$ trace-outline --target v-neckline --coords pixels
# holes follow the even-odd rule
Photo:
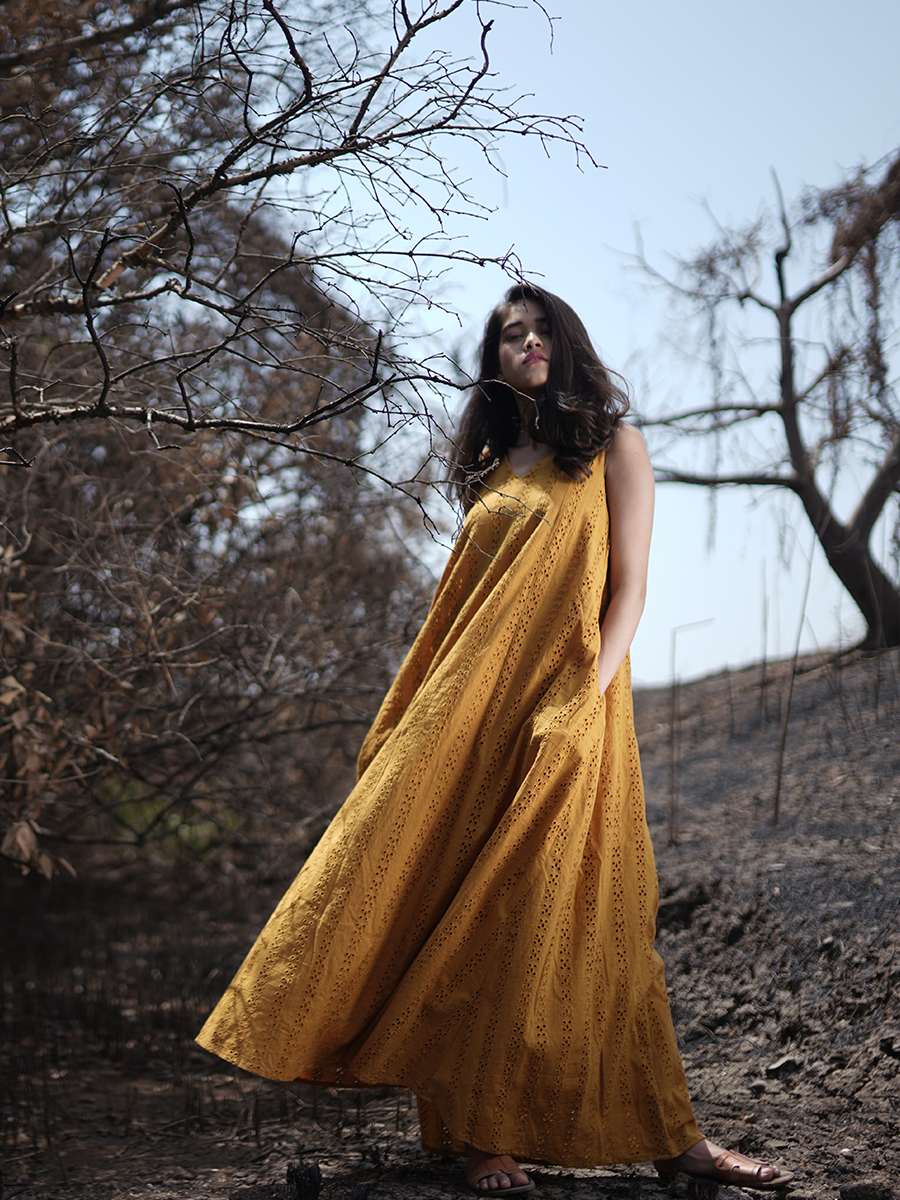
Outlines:
[[[505,456],[507,466],[511,474],[517,479],[522,480],[526,478],[549,459],[555,456],[556,451],[551,449],[547,454],[543,456],[522,474],[517,473],[511,463],[508,454]]]

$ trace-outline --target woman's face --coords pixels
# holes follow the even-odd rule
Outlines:
[[[534,398],[541,396],[547,384],[552,347],[549,323],[544,307],[539,302],[523,300],[510,305],[501,327],[499,347],[500,378],[518,393]]]

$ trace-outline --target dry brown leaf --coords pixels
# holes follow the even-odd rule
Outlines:
[[[37,865],[42,874],[50,881],[56,871],[56,864],[53,856],[45,852],[40,852],[37,859]]]
[[[11,675],[7,675],[0,683],[4,689],[0,694],[0,704],[7,706],[13,704],[16,700],[26,689]]]
[[[9,828],[0,847],[1,852],[21,862],[31,862],[38,851],[38,843],[36,835],[30,825],[25,821],[15,823]]]
[[[25,760],[24,771],[26,775],[34,775],[39,773],[44,762],[43,756],[33,749],[28,752]]]

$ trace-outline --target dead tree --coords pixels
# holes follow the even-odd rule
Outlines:
[[[578,146],[575,122],[534,115],[496,90],[487,58],[491,24],[472,0],[386,4],[341,0],[142,0],[121,9],[61,0],[11,0],[0,8],[0,438],[0,855],[51,874],[62,859],[91,853],[207,855],[223,844],[261,858],[308,836],[352,776],[354,752],[411,632],[424,584],[402,543],[407,516],[396,490],[411,492],[434,430],[427,389],[442,376],[399,349],[397,330],[420,297],[434,302],[438,277],[466,255],[443,235],[447,215],[480,209],[450,167],[453,143],[472,142],[487,155],[506,132]],[[400,477],[389,473],[379,447],[402,430],[422,432]],[[443,49],[447,24],[469,19],[475,56],[460,61]]]
[[[352,461],[361,448],[359,429],[346,420],[331,422],[321,457],[299,464],[280,447],[208,430],[161,454],[143,434],[92,421],[43,434],[33,468],[0,477],[2,553],[0,557],[0,840],[5,858],[51,875],[62,861],[92,871],[155,854],[168,861],[219,858],[265,865],[307,848],[352,783],[356,750],[409,640],[428,586],[402,542],[404,525],[415,518],[396,492],[358,483],[348,471],[334,469],[326,454]]]
[[[900,418],[896,390],[900,244],[900,154],[886,164],[858,172],[834,189],[807,191],[790,215],[782,202],[777,220],[767,215],[742,231],[723,230],[713,246],[681,265],[681,278],[671,283],[680,313],[686,307],[706,339],[713,380],[712,395],[704,402],[647,418],[646,427],[680,435],[667,447],[671,465],[659,467],[659,479],[711,488],[738,486],[786,490],[799,499],[831,567],[862,613],[866,626],[863,649],[900,645],[900,589],[871,549],[872,530],[900,483]],[[851,462],[868,473],[866,485],[846,519],[839,517],[834,495]],[[759,383],[759,354],[771,360],[767,383]],[[709,451],[711,466],[697,466],[697,446]],[[775,295],[765,293],[766,263]]]
[[[452,144],[473,142],[489,159],[499,137],[516,133],[580,149],[576,119],[535,115],[496,87],[488,59],[491,26],[474,0],[321,4],[306,0],[145,0],[123,11],[12,0],[0,14],[0,106],[4,143],[0,182],[0,350],[7,374],[0,396],[0,436],[22,454],[21,434],[34,428],[97,418],[130,422],[157,439],[163,430],[221,430],[278,441],[298,453],[318,454],[316,434],[324,422],[352,411],[371,414],[372,445],[411,421],[430,422],[418,390],[439,376],[398,351],[390,336],[416,302],[435,300],[436,278],[469,256],[443,232],[447,215],[482,211],[452,169]],[[445,26],[469,20],[475,54],[462,61],[443,49]],[[245,388],[248,370],[264,381],[264,397]],[[355,375],[334,371],[335,362],[355,364]],[[267,411],[266,396],[279,395],[278,412]]]

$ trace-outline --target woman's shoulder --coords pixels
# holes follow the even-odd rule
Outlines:
[[[634,426],[619,424],[607,449],[604,472],[608,495],[619,492],[632,494],[636,488],[651,495],[654,489],[653,469],[642,434]]]
[[[640,430],[633,425],[619,422],[613,432],[606,452],[607,460],[611,457],[616,457],[631,454],[647,454],[646,445]]]

